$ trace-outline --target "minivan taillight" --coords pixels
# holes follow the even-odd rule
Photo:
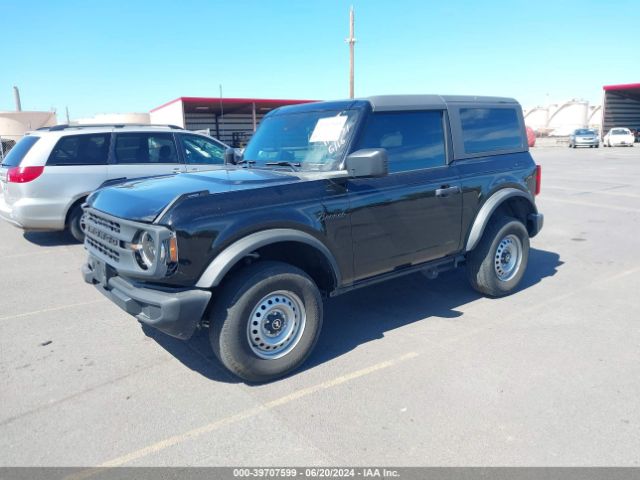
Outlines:
[[[536,195],[540,194],[541,190],[541,167],[540,165],[536,165],[536,172],[535,191],[535,195]]]
[[[31,166],[27,167],[14,167],[8,170],[7,173],[6,179],[8,183],[25,183],[33,181],[37,178],[42,174],[44,170],[44,166]]]

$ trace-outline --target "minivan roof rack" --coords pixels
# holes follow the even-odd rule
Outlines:
[[[36,129],[39,131],[60,131],[68,129],[75,129],[103,127],[123,128],[124,127],[166,127],[172,129],[178,129],[183,130],[183,128],[179,126],[168,124],[153,124],[131,123],[105,123],[101,124],[76,124],[78,125],[70,124],[62,124],[49,127],[43,127]]]

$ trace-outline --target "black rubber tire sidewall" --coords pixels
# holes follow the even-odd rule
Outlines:
[[[525,226],[517,219],[505,216],[501,216],[492,220],[485,231],[481,240],[474,250],[467,255],[467,274],[470,282],[474,289],[485,295],[493,297],[500,297],[513,293],[524,276],[528,262],[530,245],[528,233]],[[518,271],[514,277],[507,281],[500,281],[494,269],[494,258],[496,250],[501,240],[509,234],[517,235],[522,244],[522,260]]]
[[[299,367],[307,358],[316,344],[322,324],[322,298],[313,280],[300,269],[281,262],[264,261],[246,267],[235,275],[223,288],[213,307],[210,319],[210,340],[213,351],[226,368],[239,377],[249,382],[263,382],[273,380],[283,376]],[[306,324],[301,338],[293,350],[281,358],[275,359],[262,359],[251,350],[247,337],[247,325],[252,311],[260,300],[269,294],[279,290],[290,291],[296,294],[304,304],[306,312]]]
[[[72,210],[69,215],[68,228],[69,232],[76,241],[83,243],[85,235],[81,228],[80,223],[83,213],[82,207],[80,205],[76,205]]]

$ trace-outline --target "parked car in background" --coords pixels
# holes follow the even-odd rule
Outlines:
[[[535,131],[530,127],[526,126],[526,128],[527,142],[529,147],[534,147],[536,142],[536,138]]]
[[[633,147],[635,141],[635,137],[628,128],[612,128],[605,136],[603,139],[603,146],[607,147],[618,146],[629,146]]]
[[[28,230],[67,230],[79,241],[84,240],[84,225],[81,205],[90,193],[105,184],[137,178],[214,169],[223,165],[226,145],[208,136],[194,133],[173,126],[125,125],[79,126],[60,125],[31,132],[21,139],[3,160],[0,167],[0,217],[18,227]]]
[[[599,139],[598,134],[594,130],[586,129],[577,129],[569,136],[569,148],[576,148],[579,146],[587,146],[591,148],[596,147],[594,148],[599,148]]]

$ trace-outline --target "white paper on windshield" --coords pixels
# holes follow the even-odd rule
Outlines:
[[[312,143],[319,142],[334,142],[338,141],[348,116],[342,115],[338,116],[328,117],[319,119],[313,131],[309,141]]]

